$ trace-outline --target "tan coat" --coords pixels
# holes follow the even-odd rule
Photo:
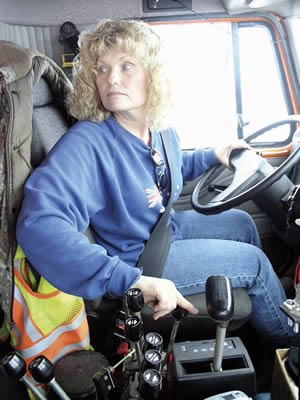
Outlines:
[[[71,83],[61,69],[48,57],[38,52],[24,48],[7,41],[0,41],[0,216],[0,303],[9,324],[12,324],[13,275],[13,261],[17,245],[15,234],[16,223],[23,197],[23,186],[32,169],[31,162],[32,118],[33,105],[32,96],[33,88],[42,76],[49,82],[55,98],[59,100],[65,113],[64,102],[65,95],[71,88]]]

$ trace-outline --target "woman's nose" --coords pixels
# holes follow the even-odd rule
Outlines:
[[[120,75],[117,69],[111,69],[110,74],[109,72],[108,80],[110,84],[118,84],[120,81]]]

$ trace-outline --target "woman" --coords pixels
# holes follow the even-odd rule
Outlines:
[[[260,249],[260,241],[253,221],[246,213],[234,210],[215,216],[204,216],[192,211],[176,213],[172,211],[170,218],[173,240],[162,278],[154,278],[141,275],[141,270],[136,266],[145,244],[165,207],[170,194],[169,170],[159,131],[163,121],[172,105],[172,95],[166,71],[159,37],[143,21],[103,20],[92,32],[83,34],[80,40],[80,57],[74,76],[74,89],[67,100],[71,114],[79,120],[57,144],[39,168],[34,171],[25,186],[25,196],[17,227],[18,242],[33,266],[53,285],[64,292],[90,299],[104,295],[123,296],[132,285],[142,290],[146,303],[152,307],[155,320],[170,312],[178,305],[195,314],[197,310],[182,296],[204,291],[207,277],[214,274],[223,274],[230,278],[233,286],[247,288],[252,300],[253,310],[251,318],[262,335],[269,337],[276,343],[286,343],[294,336],[288,329],[286,320],[278,308],[285,298],[282,287],[268,260]],[[175,190],[173,202],[178,198],[184,181],[192,180],[218,162],[228,166],[231,149],[248,146],[243,142],[212,150],[199,149],[193,152],[181,152],[177,133],[170,127],[168,133],[173,154]],[[83,234],[90,223],[94,229],[96,244],[90,244]],[[156,156],[161,157],[167,168],[158,172],[152,161]]]

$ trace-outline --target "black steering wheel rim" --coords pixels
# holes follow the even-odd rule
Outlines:
[[[290,115],[285,118],[281,119],[270,124],[256,131],[243,140],[247,143],[252,143],[250,142],[263,134],[268,131],[277,127],[281,126],[285,124],[290,124],[300,122],[300,115],[296,114],[294,115]]]
[[[203,184],[203,180],[200,180],[196,185],[193,191],[191,200],[193,208],[197,211],[204,214],[215,214],[235,207],[251,199],[271,186],[290,170],[290,168],[298,162],[300,158],[300,146],[298,146],[278,168],[273,170],[273,172],[249,188],[234,196],[226,200],[216,201],[213,199],[208,203],[203,205],[198,202],[199,194]],[[268,131],[276,127],[287,123],[292,124],[290,123],[300,122],[300,115],[293,115],[269,125],[250,135],[246,140],[248,142]],[[243,150],[247,152],[252,150]]]

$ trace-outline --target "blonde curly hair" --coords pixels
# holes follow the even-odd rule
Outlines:
[[[68,96],[67,101],[69,110],[72,115],[79,120],[85,119],[89,119],[95,122],[100,122],[108,118],[110,113],[102,104],[96,85],[96,69],[97,59],[107,53],[112,48],[124,51],[135,57],[141,62],[147,73],[148,78],[149,92],[147,106],[147,112],[149,124],[158,128],[163,126],[165,118],[172,107],[174,103],[174,95],[167,70],[165,56],[159,36],[155,33],[147,23],[139,20],[118,20],[104,19],[90,32],[84,32],[80,35],[79,42],[79,48],[80,50],[78,60],[74,62],[73,75],[73,89]]]

